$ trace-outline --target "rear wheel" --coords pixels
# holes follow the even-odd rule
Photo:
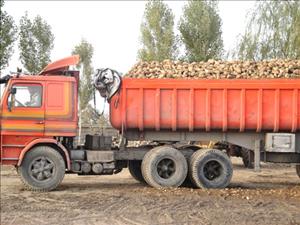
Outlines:
[[[166,187],[177,187],[181,185],[184,181],[187,175],[188,168],[186,159],[182,153],[176,149],[168,146],[160,146],[154,148],[146,153],[142,162],[142,173],[145,180],[149,185],[157,188]]]
[[[129,160],[131,161],[128,161],[128,168],[131,175],[134,179],[142,183],[146,183],[144,179],[142,174],[141,167],[142,161],[133,160]]]
[[[300,179],[300,165],[296,165],[296,172]]]
[[[228,186],[232,177],[233,171],[231,162],[229,158],[225,153],[215,149],[209,149],[205,150],[199,150],[191,156],[190,165],[190,175],[191,179],[196,186],[200,188],[224,188]]]
[[[65,171],[65,163],[63,157],[54,149],[50,147],[46,146],[38,146],[29,151],[25,156],[21,165],[18,169],[18,171],[22,181],[27,189],[34,191],[49,191],[55,189],[62,181],[64,177]]]

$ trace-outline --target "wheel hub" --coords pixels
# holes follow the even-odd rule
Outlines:
[[[174,161],[171,159],[165,158],[167,159],[163,159],[158,163],[157,168],[158,175],[162,178],[167,179],[169,179],[175,173],[175,169],[176,170]]]
[[[36,180],[40,181],[44,181],[49,179],[53,176],[54,172],[54,163],[49,158],[43,157],[39,157],[32,161],[30,168],[29,166],[29,172],[30,176]]]
[[[204,173],[205,177],[209,180],[213,180],[217,178],[221,175],[222,171],[222,165],[218,162],[214,160],[207,162],[204,167]]]

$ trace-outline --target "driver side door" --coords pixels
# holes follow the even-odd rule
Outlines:
[[[2,128],[2,135],[9,136],[13,137],[17,135],[24,136],[30,136],[39,137],[44,135],[44,116],[45,114],[43,97],[44,95],[44,86],[42,81],[38,83],[16,83],[12,84],[10,93],[7,98],[3,105]]]
[[[44,136],[44,120],[45,110],[43,98],[44,94],[44,82],[30,83],[23,82],[21,83],[13,82],[9,88],[8,92],[4,97],[2,103],[1,135],[1,157],[2,163],[15,165],[17,162],[21,151],[28,143],[37,138]]]

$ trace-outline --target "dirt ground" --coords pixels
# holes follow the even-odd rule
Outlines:
[[[192,224],[283,224],[295,225],[300,223],[300,179],[296,174],[294,166],[286,165],[262,164],[262,172],[258,173],[248,169],[243,168],[241,160],[234,158],[234,176],[229,187],[222,190],[206,190],[185,188],[169,189],[155,189],[139,183],[132,178],[127,170],[112,176],[88,176],[66,175],[63,182],[56,191],[45,193],[35,193],[25,190],[13,167],[3,166],[1,172],[1,225],[50,224],[60,224],[64,225],[77,224],[89,225],[98,224]]]

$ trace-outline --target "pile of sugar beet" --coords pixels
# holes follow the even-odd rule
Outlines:
[[[247,79],[280,78],[300,78],[300,60],[278,59],[271,59],[273,60],[255,61],[227,61],[209,60],[206,62],[194,62],[190,63],[178,61],[165,60],[161,62],[155,61],[145,62],[147,61],[143,61],[136,63],[124,77],[139,78],[170,78],[201,79]]]

